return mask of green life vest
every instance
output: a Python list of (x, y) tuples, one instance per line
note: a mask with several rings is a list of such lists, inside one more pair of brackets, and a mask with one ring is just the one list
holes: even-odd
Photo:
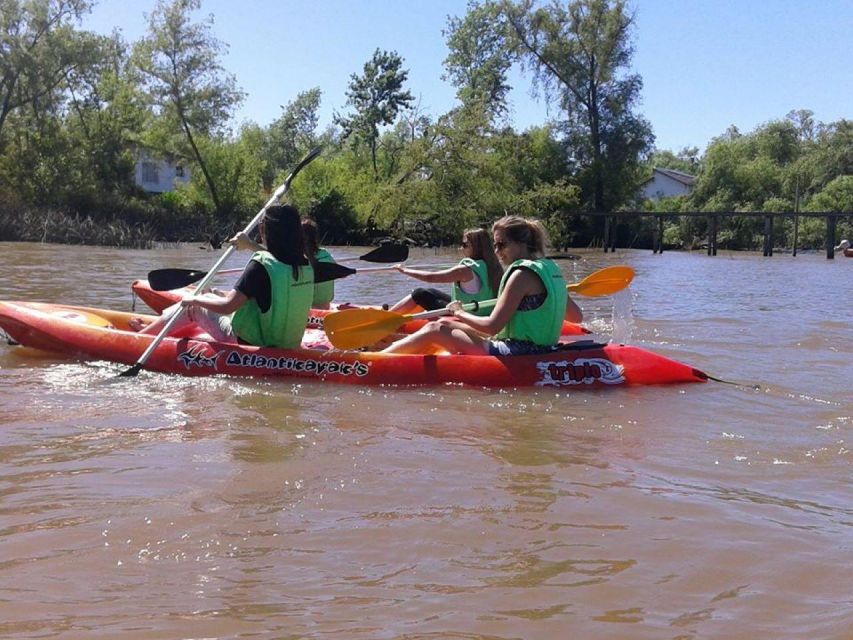
[(292, 266), (280, 262), (268, 251), (259, 251), (253, 254), (252, 259), (262, 265), (266, 270), (270, 280), (271, 292), (271, 304), (267, 312), (262, 312), (255, 299), (250, 299), (232, 315), (232, 327), (235, 333), (241, 340), (256, 346), (269, 346), (283, 348), (295, 348), (300, 346), (313, 299), (314, 281), (313, 268), (309, 265), (298, 267), (299, 279), (294, 281)]
[(544, 303), (536, 309), (524, 311), (515, 311), (507, 325), (497, 335), (497, 339), (508, 339), (527, 340), (539, 345), (552, 345), (557, 343), (562, 329), (568, 295), (564, 278), (555, 262), (544, 258), (536, 260), (518, 260), (511, 264), (502, 278), (499, 293), (502, 292), (511, 273), (519, 268), (527, 268), (534, 272), (542, 281), (547, 293)]
[[(471, 269), (480, 282), (480, 290), (472, 294), (464, 291), (460, 282), (454, 282), (452, 288), (451, 294), (452, 300), (458, 300), (464, 303), (476, 301), (478, 302), (494, 298), (495, 295), (489, 284), (488, 273), (485, 261), (481, 260), (474, 260), (469, 258), (465, 258), (460, 261), (460, 264)], [(481, 308), (471, 313), (478, 316), (488, 316), (493, 308), (489, 307), (484, 309)]]
[[(313, 297), (313, 304), (319, 306), (324, 306), (331, 302), (334, 298), (335, 292), (335, 283), (333, 279), (325, 282), (315, 283)], [(316, 262), (335, 263), (334, 259), (326, 249), (320, 248), (315, 255)]]

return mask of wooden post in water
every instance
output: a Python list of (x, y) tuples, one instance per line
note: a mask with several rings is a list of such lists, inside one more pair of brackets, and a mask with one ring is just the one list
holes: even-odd
[(764, 235), (763, 250), (763, 254), (765, 257), (772, 256), (772, 250), (773, 241), (772, 237), (773, 227), (773, 214), (769, 214), (765, 216)]
[(610, 252), (615, 252), (616, 236), (617, 218), (614, 216), (612, 216), (612, 227), (610, 235), (610, 245), (609, 243)]
[(717, 256), (717, 234), (718, 218), (716, 214), (711, 214), (709, 217), (709, 231), (707, 255), (712, 256)]
[(826, 234), (826, 255), (827, 259), (834, 259), (834, 254), (837, 220), (837, 216), (832, 214), (827, 215)]
[(662, 254), (663, 250), (663, 216), (656, 216), (657, 220), (657, 231), (656, 235), (653, 231), (653, 253), (658, 253)]
[(603, 244), (603, 252), (607, 254), (610, 241), (610, 216), (604, 216), (604, 221)]
[(799, 213), (800, 196), (799, 193), (799, 174), (797, 177), (795, 195), (795, 207), (794, 224), (793, 243), (792, 256), (796, 258), (797, 252), (798, 239)]

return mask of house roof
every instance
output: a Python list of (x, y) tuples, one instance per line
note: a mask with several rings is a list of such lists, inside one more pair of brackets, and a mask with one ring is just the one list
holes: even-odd
[(655, 177), (656, 173), (676, 181), (686, 186), (691, 187), (695, 184), (697, 177), (677, 170), (654, 167), (653, 171), (653, 175), (647, 182), (652, 181)]

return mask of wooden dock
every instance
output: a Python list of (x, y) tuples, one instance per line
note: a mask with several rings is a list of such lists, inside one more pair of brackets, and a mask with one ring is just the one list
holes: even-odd
[(653, 253), (663, 253), (664, 220), (682, 217), (703, 217), (708, 219), (707, 255), (714, 257), (717, 253), (717, 241), (721, 218), (729, 217), (764, 217), (763, 242), (763, 256), (773, 256), (773, 232), (776, 219), (794, 218), (794, 233), (792, 255), (797, 256), (799, 218), (826, 218), (825, 246), (827, 259), (834, 259), (838, 219), (853, 218), (853, 212), (669, 212), (626, 211), (615, 213), (586, 213), (577, 215), (589, 215), (597, 217), (604, 217), (603, 252), (615, 251), (616, 247), (614, 228), (620, 221), (629, 220), (638, 217), (652, 217), (656, 219), (653, 235)]

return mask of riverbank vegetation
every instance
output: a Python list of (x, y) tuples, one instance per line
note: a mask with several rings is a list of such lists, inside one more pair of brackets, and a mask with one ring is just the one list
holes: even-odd
[[(347, 108), (325, 130), (318, 129), (322, 88), (308, 87), (296, 96), (282, 96), (282, 114), (270, 124), (245, 122), (234, 128), (233, 115), (244, 96), (235, 79), (221, 65), (224, 44), (215, 37), (210, 20), (195, 20), (201, 0), (161, 0), (150, 16), (147, 35), (137, 42), (82, 31), (79, 20), (92, 7), (90, 0), (24, 0), (3, 5), (0, 26), (6, 36), (0, 52), (0, 239), (147, 247), (156, 241), (217, 243), (246, 224), (308, 148), (323, 144), (325, 152), (295, 180), (291, 197), (304, 213), (316, 218), (328, 244), (368, 243), (387, 235), (427, 244), (454, 243), (463, 228), (485, 224), (509, 211), (545, 220), (558, 247), (582, 247), (601, 242), (603, 220), (583, 213), (631, 211), (783, 212), (796, 210), (853, 212), (853, 121), (816, 122), (808, 110), (795, 111), (744, 133), (732, 127), (709, 142), (707, 149), (656, 150), (652, 125), (637, 112), (643, 80), (631, 70), (633, 17), (622, 0), (577, 0), (557, 5), (505, 0), (470, 2), (464, 15), (447, 19), (445, 77), (457, 90), (458, 105), (447, 114), (428, 114), (416, 102), (402, 52), (377, 50), (350, 78)], [(553, 120), (520, 132), (508, 124), (508, 70), (522, 64), (535, 88), (555, 106)], [(150, 157), (178, 159), (191, 179), (164, 193), (148, 193), (139, 186), (137, 165), (143, 152)], [(640, 202), (637, 195), (655, 167), (676, 169), (698, 177), (690, 196)], [(752, 249), (761, 246), (762, 219), (745, 216), (724, 219), (718, 238), (721, 248)], [(705, 217), (667, 219), (664, 242), (670, 247), (694, 248), (707, 234)], [(651, 247), (652, 218), (630, 216), (618, 226), (619, 246)], [(810, 217), (799, 224), (800, 248), (824, 246), (824, 221)], [(792, 221), (776, 226), (776, 246), (792, 246)], [(853, 236), (850, 217), (839, 222), (839, 234)]]

